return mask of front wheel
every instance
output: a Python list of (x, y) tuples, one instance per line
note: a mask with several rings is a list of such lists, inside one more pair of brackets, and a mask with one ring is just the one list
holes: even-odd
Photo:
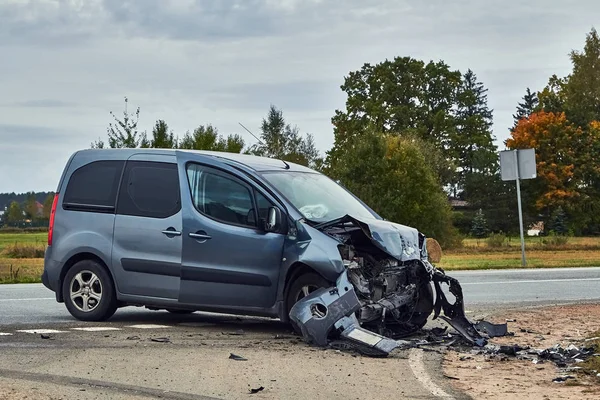
[(118, 304), (116, 297), (116, 293), (112, 279), (106, 269), (96, 261), (92, 260), (81, 260), (71, 267), (64, 278), (62, 287), (65, 304), (71, 315), (77, 319), (84, 321), (102, 321), (111, 317), (116, 311)]
[[(286, 298), (286, 302), (288, 317), (292, 308), (296, 303), (316, 290), (320, 288), (326, 288), (332, 286), (323, 277), (315, 273), (307, 273), (298, 277), (291, 285), (288, 290)], [(301, 330), (290, 317), (290, 322), (295, 332), (301, 335)]]

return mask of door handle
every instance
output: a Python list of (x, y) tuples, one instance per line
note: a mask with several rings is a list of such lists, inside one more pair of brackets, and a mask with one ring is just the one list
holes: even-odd
[(171, 227), (167, 229), (162, 231), (162, 233), (168, 236), (180, 236), (181, 234), (181, 232), (179, 231), (177, 231), (173, 228)]
[(189, 233), (189, 237), (193, 238), (199, 241), (203, 241), (201, 243), (205, 242), (207, 240), (211, 239), (211, 236), (205, 233), (205, 232), (199, 231), (201, 232), (193, 233)]

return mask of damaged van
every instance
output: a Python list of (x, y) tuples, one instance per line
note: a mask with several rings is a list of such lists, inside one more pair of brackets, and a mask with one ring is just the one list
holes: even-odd
[[(176, 313), (190, 313), (198, 310), (273, 317), (289, 322), (310, 341), (321, 345), (334, 335), (342, 333), (366, 336), (366, 332), (393, 339), (411, 334), (423, 327), (432, 313), (436, 318), (442, 310), (452, 326), (474, 341), (480, 338), (463, 314), (461, 285), (428, 262), (425, 236), (415, 229), (385, 220), (350, 192), (326, 176), (306, 167), (281, 160), (229, 153), (162, 149), (90, 149), (76, 152), (68, 161), (59, 182), (52, 207), (42, 281), (75, 318), (88, 321), (106, 320), (121, 306), (139, 306)], [(440, 286), (446, 284), (456, 300), (450, 304)]]

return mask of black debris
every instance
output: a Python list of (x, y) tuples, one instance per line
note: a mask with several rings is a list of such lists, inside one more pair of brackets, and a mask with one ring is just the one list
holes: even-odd
[(51, 335), (45, 334), (40, 334), (41, 339), (53, 339), (53, 337), (49, 336)]
[(447, 327), (439, 328), (441, 327), (433, 327), (430, 332), (434, 335), (437, 336), (442, 336), (446, 333), (447, 329)]
[(507, 323), (501, 324), (494, 324), (483, 320), (478, 322), (474, 325), (477, 330), (486, 334), (490, 337), (495, 337), (506, 336), (508, 333)]
[(165, 343), (170, 343), (170, 339), (166, 337), (162, 337), (158, 338), (151, 338), (150, 340), (154, 342)]
[(138, 336), (130, 336), (125, 339), (129, 340), (140, 340), (140, 337)]
[(570, 379), (574, 379), (576, 378), (570, 375), (566, 375), (564, 376), (560, 376), (556, 378), (553, 379), (552, 382), (559, 383), (565, 382), (566, 381)]
[(260, 392), (264, 390), (264, 388), (265, 387), (261, 386), (258, 388), (254, 388), (250, 389), (250, 393), (253, 394)]
[(230, 353), (229, 359), (235, 360), (238, 361), (247, 361), (247, 359), (241, 356), (237, 355), (233, 353)]
[(520, 351), (524, 350), (523, 348), (517, 345), (509, 346), (503, 345), (502, 347), (501, 345), (497, 351), (497, 353), (513, 356), (516, 356)]
[(448, 379), (455, 380), (460, 380), (459, 378), (451, 376), (444, 374), (443, 376)]

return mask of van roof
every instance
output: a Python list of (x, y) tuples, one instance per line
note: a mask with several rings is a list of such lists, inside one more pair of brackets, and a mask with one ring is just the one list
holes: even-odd
[(191, 154), (195, 154), (217, 158), (229, 164), (241, 164), (256, 171), (266, 171), (283, 170), (309, 172), (317, 172), (302, 165), (291, 162), (273, 158), (237, 153), (233, 153), (216, 151), (196, 150), (174, 149), (138, 148), (124, 148), (116, 149), (108, 148), (106, 149), (89, 149), (81, 150), (78, 152), (95, 153), (106, 155), (109, 153), (113, 156), (128, 158), (132, 155), (137, 154), (148, 154), (152, 153), (157, 154), (174, 155), (178, 152), (182, 152)]

